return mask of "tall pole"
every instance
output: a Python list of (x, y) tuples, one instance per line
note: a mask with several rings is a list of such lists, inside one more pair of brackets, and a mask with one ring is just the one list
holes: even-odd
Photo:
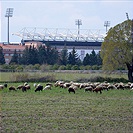
[(78, 39), (79, 41), (80, 29), (80, 25), (82, 25), (82, 21), (79, 19), (75, 21), (75, 23), (78, 27)]
[(133, 46), (133, 18), (132, 21), (132, 29), (131, 34), (132, 44), (132, 48)]
[(8, 45), (10, 43), (9, 40), (9, 16), (8, 18), (8, 26), (7, 24), (8, 30), (7, 28), (8, 32), (7, 30), (7, 35)]
[(7, 8), (5, 18), (6, 16), (8, 20), (7, 25), (7, 43), (9, 44), (10, 43), (9, 40), (9, 17), (12, 17), (13, 15), (13, 8)]
[(111, 26), (110, 25), (110, 22), (109, 21), (105, 21), (104, 24), (104, 25), (106, 28), (106, 34), (108, 30), (107, 31), (107, 27)]

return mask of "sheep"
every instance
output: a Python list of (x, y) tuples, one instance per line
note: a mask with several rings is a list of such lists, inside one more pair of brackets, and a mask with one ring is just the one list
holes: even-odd
[(51, 90), (51, 86), (49, 85), (48, 85), (44, 87), (43, 90)]
[(18, 90), (22, 89), (23, 85), (19, 85), (17, 88)]
[(40, 91), (44, 90), (43, 89), (43, 87), (44, 86), (41, 85), (37, 86), (37, 87), (35, 91), (35, 92)]
[(16, 91), (16, 88), (14, 86), (10, 86), (9, 89), (9, 91), (14, 90), (12, 91)]
[(26, 83), (25, 81), (24, 86), (28, 85), (27, 81)]
[(22, 91), (25, 92), (27, 91), (26, 86), (22, 86)]
[(0, 85), (0, 90), (3, 90), (4, 89), (4, 85)]
[(35, 83), (32, 85), (35, 87), (37, 87), (37, 84)]
[(93, 89), (93, 93), (95, 90), (96, 93), (100, 92), (101, 95), (103, 88), (103, 86), (99, 86), (101, 85), (97, 86), (97, 87)]
[(75, 89), (72, 87), (74, 86), (70, 86), (68, 89), (69, 94), (71, 92), (73, 92), (75, 95)]
[(117, 89), (115, 85), (110, 85), (106, 88), (111, 89)]
[(60, 84), (64, 84), (64, 81), (55, 81), (57, 82), (53, 85), (56, 87), (60, 86)]
[(30, 85), (27, 85), (25, 86), (28, 91), (30, 89)]
[(51, 83), (47, 83), (46, 86), (48, 86), (48, 85), (52, 87), (53, 87), (53, 84)]
[(88, 91), (92, 91), (93, 89), (93, 87), (91, 86), (87, 87), (85, 87), (84, 91), (87, 92)]
[(4, 85), (5, 88), (8, 88), (6, 87), (8, 86), (6, 82)]

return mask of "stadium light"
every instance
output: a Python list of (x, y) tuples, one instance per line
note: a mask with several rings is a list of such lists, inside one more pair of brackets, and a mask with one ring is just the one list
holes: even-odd
[(110, 22), (109, 21), (105, 21), (104, 24), (104, 25), (106, 28), (106, 34), (107, 32), (107, 27), (111, 26), (110, 25)]
[[(80, 25), (82, 25), (82, 20), (78, 19), (76, 21), (75, 19), (75, 24), (78, 25), (78, 37), (80, 35)], [(78, 38), (78, 39), (79, 39), (80, 38)]]
[(9, 45), (9, 19), (11, 17), (13, 16), (13, 8), (7, 8), (5, 17), (7, 17), (8, 19), (8, 25), (7, 23), (8, 28), (7, 35), (7, 39), (8, 41), (7, 41)]

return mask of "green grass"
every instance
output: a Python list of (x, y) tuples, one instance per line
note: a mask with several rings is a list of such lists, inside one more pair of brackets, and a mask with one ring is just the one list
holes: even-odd
[(123, 78), (127, 79), (127, 74), (116, 73), (110, 74), (112, 73), (78, 73), (68, 72), (70, 73), (65, 72), (61, 73), (63, 72), (31, 72), (33, 73), (27, 72), (19, 72), (21, 73), (17, 72), (1, 72), (0, 75), (0, 82), (13, 81), (17, 81), (18, 79), (18, 75), (22, 75), (20, 76), (24, 78), (22, 79), (28, 78), (26, 77), (32, 78), (39, 77), (50, 76), (54, 78), (56, 79), (54, 80), (59, 80), (72, 81), (70, 80), (75, 81), (81, 79), (86, 79), (93, 78), (97, 76), (100, 76), (106, 78), (106, 77), (117, 78)]
[[(20, 90), (15, 92), (10, 92), (6, 89), (0, 92), (1, 98), (1, 122), (2, 128), (1, 132), (4, 133), (63, 133), (128, 133), (132, 132), (132, 122), (133, 104), (132, 100), (133, 96), (133, 92), (129, 90), (115, 90), (105, 91), (101, 94), (99, 94), (88, 92), (85, 93), (84, 90), (76, 90), (76, 94), (68, 93), (67, 89), (56, 88), (54, 87), (50, 90), (46, 90), (42, 92), (34, 92), (33, 86), (32, 89), (24, 93)], [(16, 86), (21, 83), (12, 83), (8, 84)], [(29, 84), (32, 86), (34, 85), (31, 83)]]

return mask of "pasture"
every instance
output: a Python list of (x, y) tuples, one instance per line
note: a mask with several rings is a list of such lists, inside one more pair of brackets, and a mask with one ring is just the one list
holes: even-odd
[[(75, 94), (73, 93), (68, 93), (67, 89), (56, 87), (52, 87), (52, 90), (44, 90), (41, 92), (34, 92), (35, 88), (33, 87), (33, 83), (28, 83), (31, 85), (31, 89), (26, 92), (22, 92), (21, 90), (13, 91), (10, 92), (7, 87), (6, 89), (0, 91), (1, 113), (0, 112), (1, 118), (1, 133), (61, 133), (128, 133), (132, 132), (133, 128), (132, 120), (133, 108), (133, 91), (128, 89), (120, 90), (111, 90), (107, 91), (105, 89), (102, 94), (93, 92), (86, 92), (82, 89), (78, 89)], [(20, 83), (8, 83), (8, 86), (13, 86), (17, 87)], [(40, 83), (45, 86), (46, 83)]]

